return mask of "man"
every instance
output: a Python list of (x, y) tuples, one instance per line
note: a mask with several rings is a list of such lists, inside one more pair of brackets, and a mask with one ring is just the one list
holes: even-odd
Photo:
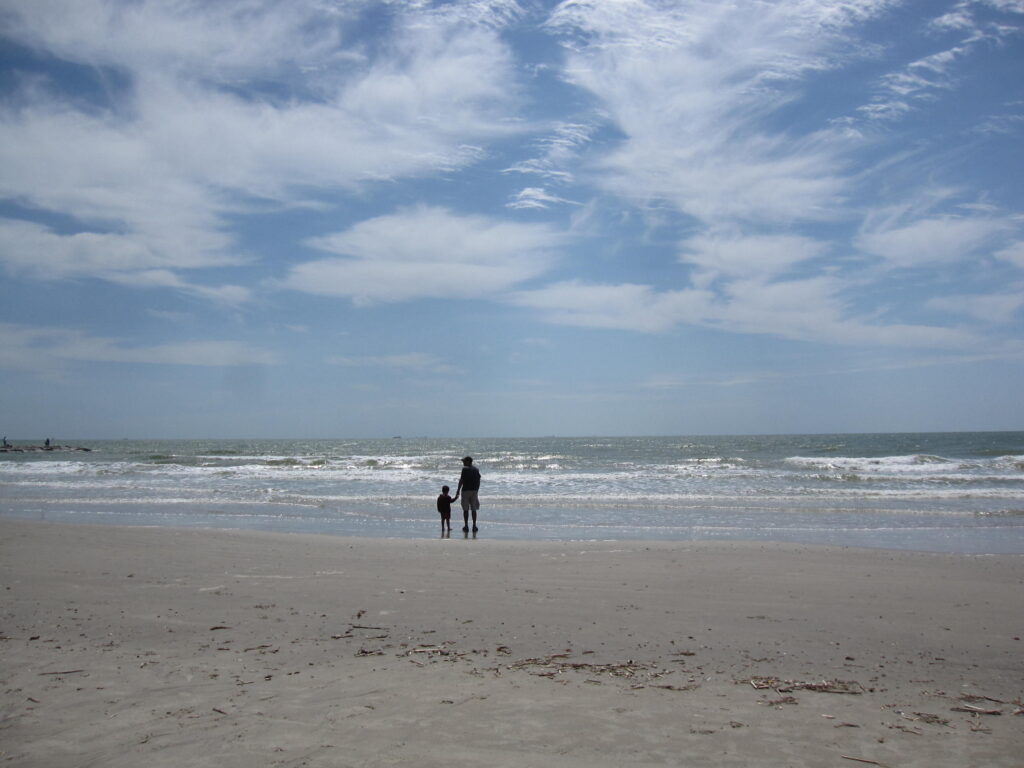
[(472, 532), (477, 533), (477, 512), (479, 508), (478, 494), (481, 478), (479, 470), (472, 465), (472, 457), (467, 456), (462, 459), (464, 465), (457, 488), (456, 498), (461, 498), (461, 504), (464, 515), (464, 522), (463, 533), (469, 533), (469, 516), (472, 512)]

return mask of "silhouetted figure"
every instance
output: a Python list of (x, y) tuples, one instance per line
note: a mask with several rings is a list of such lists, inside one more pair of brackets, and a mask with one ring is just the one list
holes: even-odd
[(441, 490), (441, 494), (437, 498), (437, 509), (441, 517), (441, 522), (442, 536), (445, 532), (446, 526), (449, 536), (451, 532), (451, 526), (450, 522), (451, 514), (451, 505), (457, 497), (453, 498), (448, 495), (450, 486), (444, 485)]
[(464, 466), (460, 478), (455, 498), (461, 497), (461, 504), (464, 515), (464, 522), (463, 533), (469, 532), (469, 516), (472, 512), (472, 532), (477, 533), (477, 514), (479, 507), (478, 491), (480, 486), (481, 478), (479, 470), (472, 465), (472, 457), (467, 456), (462, 459)]

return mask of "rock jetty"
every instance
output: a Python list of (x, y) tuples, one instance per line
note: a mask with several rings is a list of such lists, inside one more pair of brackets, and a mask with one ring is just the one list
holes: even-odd
[(19, 445), (5, 444), (0, 447), (0, 453), (39, 452), (90, 452), (92, 448), (66, 445)]

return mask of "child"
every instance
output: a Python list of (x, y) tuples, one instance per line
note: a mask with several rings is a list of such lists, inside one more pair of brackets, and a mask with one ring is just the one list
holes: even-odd
[(437, 499), (437, 509), (441, 516), (442, 536), (445, 532), (446, 525), (449, 536), (451, 532), (450, 518), (451, 516), (451, 504), (458, 499), (458, 494), (454, 498), (449, 496), (449, 486), (443, 485), (440, 494)]

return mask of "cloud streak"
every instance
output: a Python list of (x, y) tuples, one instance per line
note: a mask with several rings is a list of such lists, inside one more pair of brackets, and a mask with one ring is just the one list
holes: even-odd
[(555, 251), (564, 238), (548, 225), (506, 222), (489, 217), (456, 215), (445, 209), (428, 206), (418, 207), (364, 221), (347, 230), (309, 240), (306, 245), (338, 256), (305, 262), (292, 268), (283, 285), (291, 289), (321, 295), (351, 298), (357, 304), (406, 301), (417, 298), (451, 298), (456, 295), (481, 299), (493, 297), (546, 272), (554, 261)]
[[(335, 191), (459, 169), (480, 159), (479, 143), (520, 131), (509, 119), (515, 99), (506, 85), (513, 79), (511, 56), (495, 29), (495, 19), (515, 17), (515, 3), (479, 4), (452, 12), (395, 13), (387, 54), (369, 57), (359, 44), (348, 44), (367, 2), (329, 8), (321, 3), (126, 3), (91, 0), (73, 4), (46, 0), (36, 4), (6, 4), (6, 36), (54, 57), (117, 73), (115, 92), (101, 110), (74, 103), (52, 82), (27, 81), (10, 108), (0, 112), (0, 195), (34, 208), (71, 217), (79, 231), (66, 233), (8, 220), (0, 234), (0, 257), (8, 267), (37, 278), (56, 279), (89, 275), (125, 281), (128, 273), (158, 268), (174, 272), (247, 262), (228, 223), (258, 199), (286, 205)], [(213, 299), (224, 293), (211, 286), (205, 292)], [(298, 84), (287, 99), (275, 94)], [(32, 254), (54, 253), (44, 264)]]
[(123, 339), (95, 336), (71, 328), (30, 326), (10, 323), (0, 323), (0, 366), (15, 369), (56, 375), (69, 362), (89, 362), (206, 367), (263, 366), (277, 364), (277, 356), (272, 352), (235, 341), (202, 340), (146, 345), (132, 345)]

